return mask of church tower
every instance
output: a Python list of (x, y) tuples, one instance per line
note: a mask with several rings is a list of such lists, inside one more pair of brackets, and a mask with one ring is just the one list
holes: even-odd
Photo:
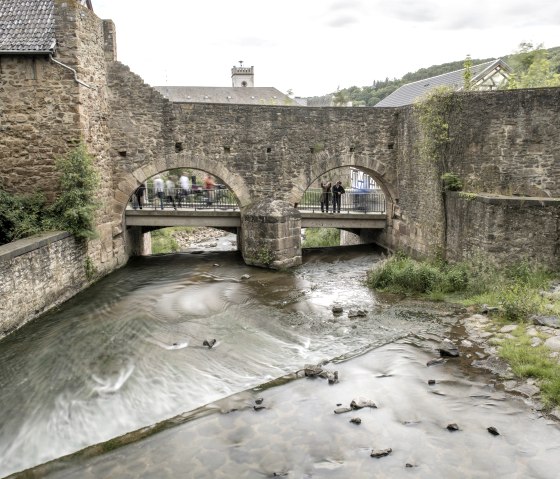
[(243, 67), (243, 61), (239, 61), (240, 65), (239, 67), (233, 66), (231, 71), (232, 85), (234, 87), (254, 87), (254, 67)]

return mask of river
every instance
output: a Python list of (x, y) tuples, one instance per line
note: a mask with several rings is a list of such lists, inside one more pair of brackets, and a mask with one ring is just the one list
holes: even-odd
[[(442, 337), (450, 336), (459, 342), (455, 314), (450, 307), (384, 300), (362, 284), (367, 271), (383, 254), (370, 246), (306, 250), (303, 265), (289, 272), (276, 272), (245, 266), (238, 252), (196, 252), (138, 258), (58, 308), (0, 341), (1, 387), (0, 476), (24, 477), (18, 472), (141, 428), (149, 427), (120, 439), (128, 445), (113, 450), (114, 442), (28, 472), (26, 477), (135, 478), (193, 477), (200, 478), (318, 477), (355, 478), (370, 477), (557, 478), (560, 464), (560, 432), (558, 425), (539, 416), (519, 398), (506, 394), (492, 376), (470, 366), (472, 351), (438, 366), (426, 367)], [(337, 383), (292, 374), (307, 365), (320, 363), (340, 375)], [(335, 415), (333, 411), (357, 398), (372, 400), (378, 406)], [(370, 457), (371, 450), (392, 448), (387, 457)], [(347, 317), (350, 308), (366, 310), (364, 317)], [(345, 312), (335, 316), (331, 310), (333, 303), (339, 303)], [(455, 422), (460, 430), (450, 432), (445, 426)], [(495, 426), (501, 435), (491, 435), (486, 428)], [(160, 422), (157, 435), (150, 426)], [(212, 349), (203, 343), (215, 339)], [(349, 422), (359, 416), (362, 424)]]

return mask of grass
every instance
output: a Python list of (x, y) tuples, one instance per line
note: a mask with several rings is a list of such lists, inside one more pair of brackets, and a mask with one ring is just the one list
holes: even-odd
[(372, 288), (384, 291), (401, 293), (422, 297), (429, 300), (457, 302), (467, 306), (480, 306), (484, 304), (497, 307), (497, 312), (492, 314), (492, 320), (498, 325), (516, 323), (520, 324), (510, 338), (489, 341), (498, 346), (498, 354), (510, 364), (515, 375), (521, 378), (535, 378), (540, 388), (543, 402), (549, 407), (560, 405), (560, 363), (550, 356), (551, 350), (543, 345), (533, 347), (524, 327), (529, 323), (531, 315), (560, 315), (560, 295), (545, 293), (556, 276), (544, 268), (522, 261), (512, 266), (498, 267), (487, 261), (476, 261), (451, 264), (436, 260), (418, 262), (401, 254), (396, 254), (374, 267), (368, 274), (367, 283)]
[(554, 275), (544, 268), (522, 261), (513, 266), (498, 267), (486, 261), (480, 260), (450, 264), (440, 260), (417, 261), (401, 254), (396, 254), (376, 266), (368, 273), (367, 282), (370, 287), (378, 290), (419, 296), (438, 301), (450, 300), (468, 306), (485, 304), (499, 307), (499, 313), (503, 319), (510, 322), (523, 321), (533, 314), (554, 314), (560, 312), (560, 298), (549, 298), (542, 294), (542, 289), (547, 289)]
[(321, 247), (340, 246), (340, 231), (335, 228), (305, 228), (305, 237), (302, 246), (304, 248)]
[(550, 349), (543, 345), (533, 347), (531, 344), (531, 339), (526, 333), (524, 327), (520, 326), (513, 333), (513, 338), (504, 340), (501, 345), (499, 352), (500, 357), (508, 361), (515, 375), (522, 378), (535, 378), (538, 382), (541, 392), (541, 396), (544, 403), (547, 407), (552, 407), (560, 404), (560, 365), (554, 359), (550, 358)]
[(178, 243), (173, 236), (173, 234), (178, 228), (163, 228), (151, 232), (152, 244), (152, 254), (156, 254), (171, 253), (179, 251), (180, 248)]

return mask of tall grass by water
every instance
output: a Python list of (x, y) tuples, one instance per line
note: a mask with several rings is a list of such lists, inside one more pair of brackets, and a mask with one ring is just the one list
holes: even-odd
[(526, 331), (533, 315), (560, 315), (560, 294), (546, 294), (553, 280), (558, 279), (558, 275), (541, 266), (522, 261), (514, 265), (500, 267), (490, 262), (480, 259), (452, 264), (439, 260), (416, 261), (402, 254), (395, 254), (374, 267), (368, 274), (367, 283), (371, 288), (383, 291), (418, 296), (433, 300), (458, 302), (466, 306), (488, 305), (493, 309), (492, 317), (498, 323), (519, 323), (518, 327), (510, 337), (500, 342), (498, 355), (507, 360), (516, 376), (523, 378), (533, 377), (538, 381), (543, 402), (550, 407), (560, 404), (560, 366), (557, 360), (551, 356), (551, 350), (544, 345), (534, 346)]

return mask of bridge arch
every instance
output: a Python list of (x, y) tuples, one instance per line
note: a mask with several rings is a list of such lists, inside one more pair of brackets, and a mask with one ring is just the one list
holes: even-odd
[(123, 174), (115, 192), (114, 200), (115, 208), (124, 213), (130, 197), (136, 189), (138, 185), (159, 174), (172, 170), (189, 169), (198, 170), (215, 176), (221, 179), (224, 183), (234, 194), (239, 202), (240, 206), (245, 206), (251, 202), (251, 198), (245, 180), (238, 174), (233, 172), (218, 160), (209, 161), (204, 158), (200, 159), (205, 155), (196, 155), (196, 158), (183, 156), (175, 158), (171, 161), (167, 161), (164, 159), (158, 159), (153, 162), (138, 167), (132, 171)]
[(309, 164), (309, 168), (301, 172), (294, 185), (290, 194), (289, 201), (294, 204), (299, 203), (306, 190), (316, 181), (327, 173), (337, 169), (352, 167), (360, 170), (372, 177), (386, 196), (388, 203), (398, 202), (398, 197), (396, 183), (396, 176), (393, 166), (389, 166), (381, 160), (364, 155), (355, 155), (350, 153), (336, 154), (332, 154), (328, 152), (319, 152), (317, 156), (316, 160)]

